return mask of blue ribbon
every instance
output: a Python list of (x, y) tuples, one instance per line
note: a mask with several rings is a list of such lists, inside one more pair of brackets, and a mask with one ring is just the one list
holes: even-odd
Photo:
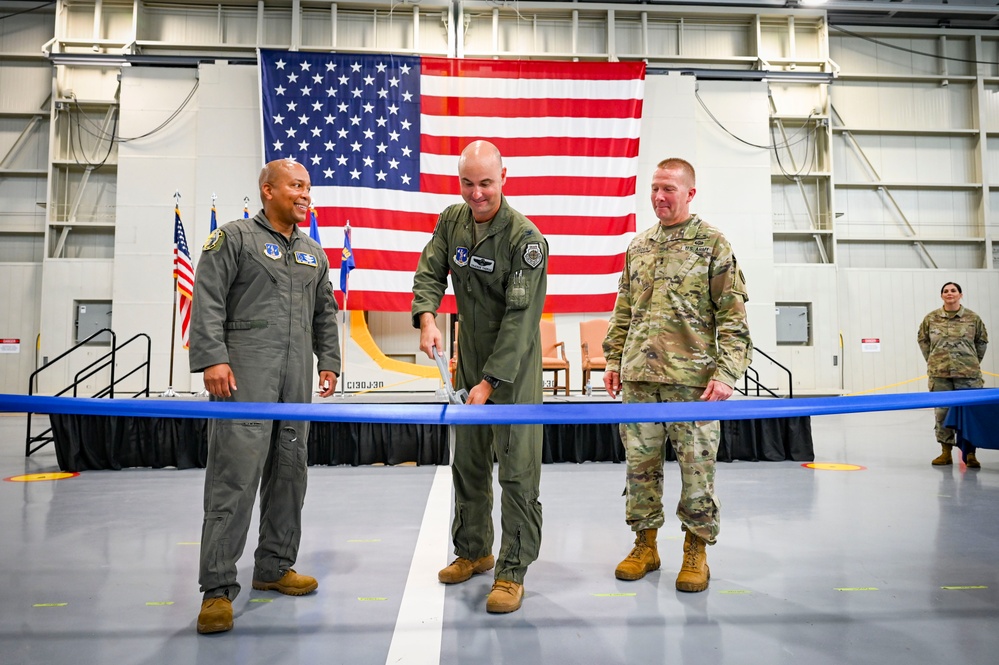
[(177, 418), (217, 418), (255, 420), (290, 420), (340, 422), (460, 425), (499, 424), (578, 424), (760, 419), (990, 404), (999, 403), (999, 388), (958, 391), (792, 399), (738, 399), (721, 402), (626, 404), (606, 402), (584, 403), (551, 403), (539, 405), (361, 404), (335, 402), (306, 404), (179, 401), (175, 399), (109, 399), (50, 397), (0, 394), (0, 412)]

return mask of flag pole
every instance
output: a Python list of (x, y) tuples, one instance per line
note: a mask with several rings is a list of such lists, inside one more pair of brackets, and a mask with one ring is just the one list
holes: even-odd
[[(343, 314), (343, 323), (344, 337), (342, 341), (341, 367), (340, 384), (340, 394), (341, 398), (345, 398), (345, 388), (346, 382), (345, 378), (347, 362), (347, 354), (350, 325), (348, 313), (349, 271), (345, 279), (344, 301)], [(345, 235), (349, 239), (351, 228), (348, 218), (345, 225)], [(343, 269), (341, 264), (341, 270)]]
[[(175, 352), (176, 322), (178, 305), (177, 300), (178, 289), (177, 286), (178, 278), (176, 264), (173, 269), (172, 319), (170, 341), (169, 369), (168, 386), (167, 390), (161, 394), (161, 397), (176, 397), (177, 395), (173, 387), (174, 358)], [(179, 211), (179, 203), (181, 195), (178, 189), (174, 194), (175, 202), (175, 209)]]

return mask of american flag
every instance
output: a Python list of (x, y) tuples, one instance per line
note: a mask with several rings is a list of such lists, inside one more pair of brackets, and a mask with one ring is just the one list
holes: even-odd
[[(414, 271), (442, 209), (461, 200), (456, 163), (461, 150), (474, 139), (487, 139), (498, 146), (508, 173), (504, 193), (512, 206), (535, 222), (550, 245), (547, 312), (609, 312), (613, 307), (626, 247), (635, 230), (635, 189), (645, 70), (644, 63), (591, 63), (456, 59), (405, 56), (260, 50), (263, 134), (266, 160), (293, 157), (309, 170), (322, 231), (332, 234), (349, 220), (357, 263), (351, 282), (350, 310), (409, 311)], [(341, 255), (334, 235), (324, 243), (332, 268), (339, 271)], [(447, 294), (441, 310), (454, 312), (453, 297)]]
[(174, 260), (173, 276), (176, 282), (179, 301), (179, 310), (181, 321), (181, 335), (184, 349), (189, 349), (189, 336), (194, 280), (194, 272), (190, 253), (180, 215), (179, 207), (175, 207)]

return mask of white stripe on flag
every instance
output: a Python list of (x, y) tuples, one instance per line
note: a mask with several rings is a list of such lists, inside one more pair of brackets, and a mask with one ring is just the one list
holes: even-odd
[[(614, 236), (602, 235), (564, 235), (550, 234), (544, 237), (548, 240), (550, 256), (606, 256), (624, 253), (634, 233), (628, 233)], [(376, 248), (383, 251), (411, 252), (418, 255), (430, 240), (432, 234), (428, 232), (398, 231), (365, 227), (352, 228), (352, 247), (356, 255), (367, 247)], [(335, 247), (342, 244), (342, 231), (339, 242), (327, 245), (324, 241), (324, 247)]]
[[(605, 178), (623, 178), (634, 177), (637, 169), (637, 158), (583, 157), (567, 156), (509, 157), (503, 156), (503, 166), (507, 168), (507, 177), (552, 177), (559, 176)], [(422, 173), (451, 176), (457, 180), (458, 155), (440, 155), (423, 152), (421, 156), (420, 169)]]
[(421, 114), (421, 134), (433, 136), (480, 136), (486, 127), (493, 137), (553, 139), (578, 137), (584, 139), (621, 139), (636, 138), (639, 132), (640, 119), (550, 117), (534, 118), (519, 118), (460, 116), (437, 116)]
[[(608, 274), (598, 274), (548, 275), (547, 295), (608, 294), (617, 292), (620, 272)], [(350, 274), (350, 290), (378, 291), (402, 293), (412, 292), (414, 276), (413, 271), (367, 270), (354, 268)], [(339, 269), (330, 269), (330, 279), (335, 283), (339, 283)], [(447, 293), (452, 294), (453, 290), (449, 281)]]
[(644, 79), (611, 80), (571, 79), (540, 79), (458, 76), (443, 77), (425, 74), (421, 76), (421, 94), (439, 97), (528, 99), (584, 99), (621, 100), (642, 99), (644, 94)]
[[(437, 215), (450, 205), (462, 202), (461, 196), (369, 188), (315, 186), (311, 189), (315, 207), (333, 208), (338, 207), (389, 210)], [(633, 195), (622, 197), (604, 197), (535, 195), (527, 196), (507, 197), (510, 206), (528, 217), (533, 216), (623, 217), (635, 213), (635, 199)]]

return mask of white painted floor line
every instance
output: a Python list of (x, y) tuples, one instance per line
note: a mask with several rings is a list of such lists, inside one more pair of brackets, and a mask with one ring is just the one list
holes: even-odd
[(450, 521), (452, 494), (451, 467), (441, 465), (436, 471), (428, 499), (386, 662), (387, 665), (438, 665), (440, 661), (445, 588), (437, 579), (437, 572), (447, 564), (450, 550)]

